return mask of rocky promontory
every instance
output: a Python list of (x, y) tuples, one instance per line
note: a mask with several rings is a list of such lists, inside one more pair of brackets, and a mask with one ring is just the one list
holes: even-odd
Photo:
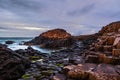
[(48, 31), (43, 33), (36, 37), (32, 40), (28, 42), (25, 42), (25, 44), (30, 45), (40, 45), (42, 47), (49, 48), (53, 48), (66, 47), (71, 46), (74, 42), (73, 38), (72, 38), (71, 34), (70, 34), (63, 29), (52, 29), (54, 30), (50, 30)]

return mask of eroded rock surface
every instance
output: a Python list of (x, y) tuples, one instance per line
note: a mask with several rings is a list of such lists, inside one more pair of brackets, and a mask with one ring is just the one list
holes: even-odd
[(36, 37), (32, 40), (28, 42), (27, 42), (24, 44), (31, 45), (40, 45), (41, 47), (50, 48), (55, 48), (64, 47), (71, 46), (74, 42), (73, 38), (72, 38), (71, 34), (67, 33), (65, 30), (61, 29), (52, 29), (54, 30), (50, 30), (41, 34), (37, 37)]
[(0, 80), (15, 80), (19, 78), (25, 73), (25, 69), (29, 67), (29, 62), (25, 59), (20, 56), (16, 53), (9, 49), (4, 45), (0, 44)]

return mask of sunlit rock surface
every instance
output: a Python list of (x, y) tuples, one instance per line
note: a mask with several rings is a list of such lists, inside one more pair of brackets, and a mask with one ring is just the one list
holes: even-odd
[(54, 30), (50, 30), (41, 34), (33, 39), (33, 40), (30, 41), (25, 43), (25, 44), (30, 45), (40, 45), (42, 47), (49, 48), (53, 48), (66, 47), (71, 46), (74, 42), (73, 38), (72, 38), (71, 34), (70, 34), (64, 30), (62, 29), (52, 29)]

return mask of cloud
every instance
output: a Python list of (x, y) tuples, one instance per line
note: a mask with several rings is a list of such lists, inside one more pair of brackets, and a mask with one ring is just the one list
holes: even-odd
[(107, 24), (114, 21), (119, 21), (120, 17), (119, 12), (120, 14), (120, 10), (119, 6), (120, 0), (83, 0), (85, 1), (81, 0), (0, 0), (0, 32), (2, 32), (0, 35), (1, 36), (34, 36), (38, 35), (44, 31), (55, 28), (61, 28), (65, 29), (71, 33), (75, 35), (84, 34), (94, 33), (100, 30), (100, 28), (101, 28)]
[(93, 10), (93, 9), (95, 5), (96, 4), (89, 4), (91, 5), (87, 5), (80, 9), (79, 9), (66, 13), (70, 16), (81, 16), (87, 14), (89, 14), (90, 11)]

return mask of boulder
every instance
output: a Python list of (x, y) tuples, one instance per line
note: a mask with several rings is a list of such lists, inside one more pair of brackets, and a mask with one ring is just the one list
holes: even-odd
[(9, 44), (13, 44), (15, 42), (13, 41), (7, 41), (4, 43)]

